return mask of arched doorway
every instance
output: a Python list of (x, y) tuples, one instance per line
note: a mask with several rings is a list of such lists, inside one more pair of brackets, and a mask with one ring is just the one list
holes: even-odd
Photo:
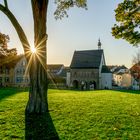
[(90, 85), (90, 89), (94, 89), (92, 90), (97, 89), (97, 86), (95, 81), (90, 81), (89, 85), (90, 83), (89, 87)]
[(79, 87), (79, 82), (76, 80), (74, 80), (73, 83), (73, 87), (74, 89), (78, 89)]

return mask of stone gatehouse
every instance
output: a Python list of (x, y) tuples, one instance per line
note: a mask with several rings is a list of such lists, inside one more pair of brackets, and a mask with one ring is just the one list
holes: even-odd
[(104, 54), (104, 52), (101, 48), (101, 44), (99, 40), (98, 45), (98, 49), (96, 50), (91, 50), (75, 51), (71, 62), (70, 69), (70, 84), (67, 86), (77, 89), (111, 89), (112, 87), (112, 74), (106, 65)]

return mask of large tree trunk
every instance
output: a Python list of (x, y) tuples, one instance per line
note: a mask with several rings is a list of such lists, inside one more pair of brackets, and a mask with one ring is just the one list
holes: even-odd
[(6, 0), (5, 1), (5, 5), (4, 7), (1, 3), (0, 6), (0, 11), (2, 11), (9, 19), (15, 28), (24, 49), (24, 52), (27, 59), (28, 63), (30, 63), (30, 67), (29, 71), (30, 81), (29, 100), (27, 104), (26, 111), (30, 113), (41, 113), (46, 112), (48, 111), (47, 92), (48, 87), (47, 84), (47, 80), (46, 61), (46, 42), (47, 38), (46, 31), (46, 21), (48, 2), (50, 0), (31, 0), (33, 14), (34, 24), (34, 36), (35, 48), (37, 49), (37, 53), (35, 54), (31, 54), (30, 47), (30, 45), (24, 32), (24, 31), (19, 23), (15, 17), (12, 13), (8, 8), (8, 5)]
[(34, 44), (36, 49), (36, 53), (32, 54), (31, 55), (31, 67), (29, 71), (30, 81), (29, 99), (26, 110), (29, 113), (43, 113), (48, 111), (47, 92), (48, 86), (47, 79), (46, 52), (46, 42), (47, 38), (46, 31), (46, 17), (48, 2), (48, 0), (32, 0), (32, 5), (34, 24)]

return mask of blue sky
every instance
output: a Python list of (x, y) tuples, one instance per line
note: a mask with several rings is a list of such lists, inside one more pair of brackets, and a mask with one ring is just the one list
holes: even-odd
[[(47, 49), (48, 53), (47, 59), (49, 64), (63, 64), (69, 66), (71, 62), (72, 57), (75, 50), (86, 50), (97, 49), (97, 42), (100, 37), (102, 44), (102, 48), (105, 54), (106, 62), (109, 65), (125, 65), (129, 68), (132, 64), (132, 59), (135, 54), (138, 50), (138, 48), (136, 48), (131, 45), (124, 40), (117, 40), (112, 37), (111, 32), (111, 28), (115, 22), (115, 14), (114, 10), (117, 6), (122, 0), (88, 0), (88, 10), (77, 8), (73, 8), (68, 11), (69, 17), (61, 20), (55, 20), (53, 14), (55, 10), (54, 0), (50, 0), (49, 6), (47, 23), (48, 41)], [(33, 21), (31, 7), (30, 0), (13, 0), (8, 0), (10, 10), (14, 13), (17, 18), (24, 29), (26, 34), (30, 42), (33, 46)], [(10, 35), (10, 41), (9, 45), (11, 48), (16, 47), (19, 53), (23, 53), (23, 49), (16, 33), (10, 22), (5, 15), (0, 12), (0, 32)], [(0, 0), (1, 3), (4, 0)]]

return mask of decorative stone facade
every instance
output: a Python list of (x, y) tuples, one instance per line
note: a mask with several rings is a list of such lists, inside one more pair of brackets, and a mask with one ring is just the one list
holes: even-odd
[(101, 49), (97, 49), (99, 50), (93, 50), (79, 51), (75, 51), (74, 53), (70, 67), (70, 81), (68, 86), (73, 88), (75, 89), (79, 89), (83, 90), (88, 89), (86, 90), (93, 89), (104, 89), (106, 88), (111, 89), (112, 87), (112, 74), (107, 67), (105, 63), (105, 59), (103, 50)]
[[(71, 83), (74, 88), (80, 88), (80, 89), (84, 88), (89, 89), (91, 84), (94, 84), (94, 88), (97, 89), (99, 88), (99, 70), (97, 69), (71, 69)], [(85, 87), (81, 87), (84, 85), (85, 85)]]
[(13, 82), (13, 76), (14, 68), (10, 67), (3, 65), (5, 66), (0, 66), (0, 87), (3, 86), (8, 87), (6, 86), (11, 86)]
[(30, 78), (29, 80), (29, 75), (27, 69), (27, 62), (25, 57), (22, 57), (17, 63), (15, 66), (14, 71), (14, 85), (18, 87), (28, 87), (29, 86)]
[(27, 62), (24, 56), (23, 55), (19, 55), (12, 58), (12, 59), (2, 65), (0, 65), (0, 87), (25, 87), (29, 86), (29, 77), (28, 72), (26, 75), (25, 73), (27, 65)]

